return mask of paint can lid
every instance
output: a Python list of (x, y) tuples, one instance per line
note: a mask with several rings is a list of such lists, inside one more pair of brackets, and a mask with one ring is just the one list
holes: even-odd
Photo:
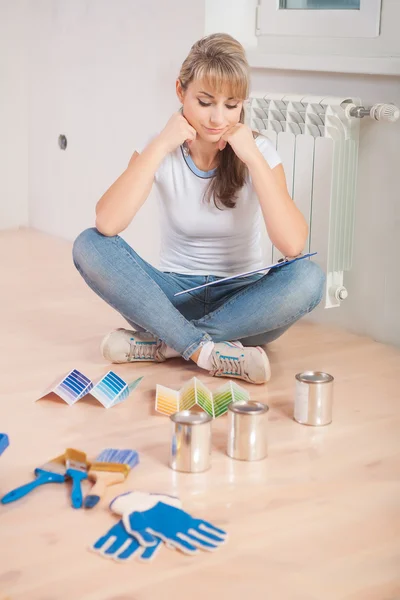
[(183, 410), (185, 411), (180, 411), (175, 413), (170, 416), (170, 419), (174, 422), (179, 424), (190, 425), (200, 425), (212, 421), (212, 417), (207, 414), (203, 412), (198, 412), (187, 410)]
[(232, 412), (244, 415), (256, 415), (263, 414), (269, 411), (269, 406), (263, 403), (256, 401), (238, 401), (232, 403), (228, 405), (228, 410)]
[(300, 373), (296, 374), (295, 378), (299, 381), (305, 383), (313, 384), (322, 383), (328, 383), (334, 380), (333, 376), (327, 373), (319, 371), (307, 371)]

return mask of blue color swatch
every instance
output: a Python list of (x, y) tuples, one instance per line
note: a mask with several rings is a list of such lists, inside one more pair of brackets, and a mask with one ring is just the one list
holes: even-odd
[(134, 388), (138, 385), (142, 378), (142, 377), (136, 380), (129, 385), (113, 371), (109, 371), (94, 387), (91, 391), (91, 395), (93, 396), (107, 408), (114, 406), (126, 399)]
[(79, 371), (74, 369), (52, 390), (63, 399), (67, 404), (71, 405), (87, 394), (93, 387), (92, 381)]

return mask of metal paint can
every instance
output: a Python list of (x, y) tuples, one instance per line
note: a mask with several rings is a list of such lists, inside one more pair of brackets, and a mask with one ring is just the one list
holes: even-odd
[(294, 408), (294, 418), (298, 423), (313, 426), (322, 426), (330, 424), (332, 420), (333, 394), (333, 384), (334, 380), (333, 376), (327, 373), (319, 371), (308, 371), (296, 374), (296, 384)]
[(230, 404), (228, 408), (228, 431), (227, 454), (234, 459), (251, 461), (260, 460), (266, 458), (268, 449), (267, 428), (269, 407), (261, 402), (251, 401), (238, 401)]
[(211, 466), (211, 425), (212, 419), (207, 413), (194, 412), (186, 410), (175, 413), (170, 416), (171, 426), (170, 466), (173, 470), (185, 472), (196, 473), (208, 470)]

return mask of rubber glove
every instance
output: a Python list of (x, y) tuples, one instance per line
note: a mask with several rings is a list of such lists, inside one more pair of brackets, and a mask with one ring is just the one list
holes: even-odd
[[(134, 557), (138, 558), (139, 560), (146, 561), (153, 559), (161, 547), (162, 540), (154, 536), (149, 536), (147, 540), (148, 544), (152, 543), (152, 545), (141, 546), (137, 539), (127, 532), (121, 519), (113, 526), (90, 547), (91, 550), (102, 555), (103, 557), (113, 559), (117, 561), (124, 561)], [(156, 495), (139, 492), (136, 492), (136, 506), (139, 508), (146, 508), (149, 504), (149, 496), (151, 496), (151, 503), (153, 503)], [(180, 505), (179, 500), (173, 497), (162, 495), (157, 495), (158, 499), (166, 503), (170, 502), (174, 505)], [(138, 513), (136, 523), (144, 530), (147, 524), (143, 519), (140, 525), (140, 514)]]
[(144, 494), (140, 492), (129, 492), (115, 498), (110, 505), (111, 510), (122, 517), (122, 521), (127, 533), (136, 538), (141, 546), (151, 546), (156, 544), (158, 539), (163, 540), (169, 547), (178, 549), (187, 554), (195, 554), (199, 549), (211, 551), (216, 549), (226, 541), (227, 533), (206, 521), (194, 518), (189, 514), (182, 510), (180, 500), (166, 496), (167, 502), (160, 495)]

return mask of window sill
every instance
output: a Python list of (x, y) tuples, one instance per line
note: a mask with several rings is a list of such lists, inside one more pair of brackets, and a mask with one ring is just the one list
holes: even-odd
[(400, 57), (395, 56), (391, 57), (363, 57), (330, 55), (322, 56), (283, 54), (265, 54), (253, 49), (248, 49), (246, 53), (250, 67), (255, 68), (310, 71), (330, 72), (360, 74), (395, 76), (400, 76)]

